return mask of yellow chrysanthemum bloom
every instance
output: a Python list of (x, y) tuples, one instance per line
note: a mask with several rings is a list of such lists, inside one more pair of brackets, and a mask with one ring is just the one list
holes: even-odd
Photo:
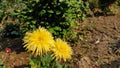
[(32, 32), (28, 32), (26, 33), (24, 38), (23, 39), (25, 45), (23, 46), (26, 47), (26, 48), (28, 51), (32, 51), (32, 54), (39, 55), (43, 55), (41, 54), (46, 53), (52, 49), (50, 48), (54, 46), (54, 41), (51, 33), (44, 28), (40, 27), (40, 28), (35, 30)]
[(55, 60), (60, 60), (60, 62), (62, 58), (64, 62), (65, 61), (68, 59), (71, 59), (71, 55), (73, 54), (71, 47), (66, 43), (68, 42), (62, 41), (62, 40), (58, 38), (57, 40), (56, 38), (55, 47), (53, 49), (53, 56), (57, 59)]

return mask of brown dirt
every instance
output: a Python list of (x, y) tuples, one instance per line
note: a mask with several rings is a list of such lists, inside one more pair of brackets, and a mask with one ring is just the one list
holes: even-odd
[[(78, 39), (79, 44), (78, 45), (73, 47), (75, 54), (75, 56), (74, 61), (75, 59), (75, 64), (73, 64), (73, 68), (87, 68), (94, 67), (96, 65), (100, 66), (102, 68), (118, 68), (118, 67), (120, 64), (119, 60), (118, 59), (120, 58), (118, 54), (116, 54), (116, 50), (117, 51), (120, 51), (118, 47), (120, 47), (120, 14), (113, 16), (105, 16), (93, 17), (87, 18), (85, 22), (81, 23), (79, 23), (79, 25), (80, 29), (76, 30), (79, 32), (78, 36), (83, 36), (84, 40), (80, 39)], [(91, 65), (90, 63), (89, 67), (81, 67), (81, 64), (79, 63), (84, 57), (88, 57), (90, 61)], [(86, 66), (87, 62), (88, 61), (84, 62), (83, 60), (83, 63), (86, 63), (82, 66)], [(117, 52), (118, 53), (120, 53), (120, 52)], [(75, 67), (76, 66), (78, 67)]]
[[(79, 28), (77, 30), (78, 34), (77, 41), (78, 41), (77, 45), (72, 45), (73, 50), (74, 52), (73, 59), (69, 61), (66, 64), (70, 65), (73, 68), (95, 68), (95, 66), (100, 66), (102, 68), (118, 68), (120, 65), (120, 60), (119, 62), (120, 50), (120, 13), (114, 16), (107, 16), (91, 17), (86, 19), (83, 23), (79, 23)], [(17, 52), (15, 51), (20, 49), (21, 45), (18, 44), (22, 42), (19, 38), (20, 42), (18, 43), (18, 41), (17, 39), (13, 40), (12, 40), (12, 41), (13, 42), (8, 44), (8, 42), (12, 42), (9, 40), (6, 44), (6, 41), (0, 43), (2, 45), (15, 45), (15, 49), (13, 49), (13, 52), (9, 55), (8, 55), (4, 52), (0, 52), (0, 59), (7, 57), (7, 58), (4, 63), (9, 68), (22, 68), (28, 65), (29, 61), (29, 58), (30, 54), (26, 52), (15, 53)], [(18, 45), (20, 46), (20, 47), (16, 47)]]
[(13, 52), (10, 54), (3, 52), (0, 53), (1, 57), (0, 58), (4, 59), (4, 63), (7, 68), (21, 68), (22, 66), (22, 68), (26, 66), (30, 66), (28, 65), (29, 61), (29, 54), (25, 52), (22, 52), (18, 54), (15, 52)]

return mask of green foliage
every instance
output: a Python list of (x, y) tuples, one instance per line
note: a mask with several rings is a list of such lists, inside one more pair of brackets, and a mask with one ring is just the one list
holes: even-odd
[(30, 62), (31, 68), (71, 68), (69, 66), (65, 66), (61, 65), (58, 61), (55, 61), (51, 55), (47, 54), (48, 55), (43, 55), (39, 57), (30, 57)]
[(6, 68), (4, 64), (3, 63), (3, 59), (0, 59), (0, 68)]
[[(117, 14), (118, 8), (117, 0), (84, 0), (87, 1), (89, 4), (90, 9), (95, 13), (96, 12), (102, 13), (100, 11), (100, 10), (106, 15)], [(97, 10), (98, 11), (95, 10), (96, 8)], [(119, 2), (119, 1), (118, 0), (118, 2)]]
[(78, 33), (76, 32), (70, 31), (68, 37), (69, 38), (65, 38), (70, 42), (75, 44), (73, 45), (77, 45), (78, 43), (78, 38), (77, 37)]
[(120, 8), (120, 0), (117, 0), (117, 4)]
[(118, 5), (117, 4), (113, 4), (109, 6), (104, 9), (103, 10), (104, 14), (109, 15), (114, 15), (118, 13)]
[(13, 38), (20, 37), (20, 28), (19, 24), (7, 23), (9, 24), (5, 24), (7, 25), (3, 28), (2, 32), (2, 36), (5, 38)]
[(118, 6), (116, 2), (118, 1), (116, 0), (109, 0), (111, 1), (107, 0), (100, 0), (100, 6), (104, 13), (108, 15), (115, 14), (117, 14), (118, 8)]
[(90, 9), (99, 8), (100, 8), (99, 1), (101, 0), (88, 0), (90, 5), (89, 4), (90, 8)]
[(24, 9), (26, 7), (22, 0), (0, 0), (0, 22), (2, 22), (6, 17), (10, 16), (14, 16), (15, 11), (20, 11)]
[(52, 32), (54, 36), (58, 36), (59, 34), (59, 37), (62, 37), (63, 34), (66, 34), (62, 32), (65, 31), (67, 32), (69, 27), (70, 27), (70, 24), (68, 22), (64, 22), (66, 21), (64, 17), (62, 17), (67, 8), (66, 5), (66, 4), (58, 2), (60, 1), (52, 0), (53, 1), (45, 0), (41, 1), (31, 0), (33, 1), (29, 1), (27, 4), (26, 2), (27, 6), (27, 7), (24, 11), (20, 12), (19, 13), (18, 17), (22, 20), (21, 21), (25, 22), (25, 26), (23, 27), (22, 32), (25, 33), (26, 31), (35, 29), (39, 27), (40, 26), (42, 26), (46, 28)]
[[(20, 36), (20, 29), (18, 24), (16, 23), (19, 23), (19, 20), (15, 17), (16, 13), (16, 11), (20, 11), (24, 9), (26, 7), (25, 2), (24, 4), (22, 0), (0, 0), (0, 33), (1, 33), (3, 37), (14, 38)], [(15, 23), (13, 24), (8, 24), (10, 23)]]
[(89, 4), (88, 3), (81, 0), (66, 0), (65, 2), (67, 3), (68, 9), (64, 16), (67, 18), (68, 22), (70, 22), (71, 25), (75, 24), (74, 23), (79, 21), (80, 20), (84, 21), (85, 18), (88, 13), (89, 9)]
[(22, 30), (23, 33), (27, 32), (26, 31), (35, 29), (39, 27), (40, 26), (42, 26), (46, 28), (56, 37), (66, 38), (67, 34), (68, 35), (71, 28), (72, 27), (76, 27), (78, 21), (80, 20), (84, 20), (86, 16), (88, 9), (88, 5), (81, 0), (74, 0), (76, 1), (70, 0), (51, 0), (53, 1), (45, 0), (40, 0), (42, 1), (37, 0), (33, 0), (31, 1), (26, 1), (27, 8), (26, 9), (22, 11), (17, 14), (17, 17), (21, 19), (22, 22), (24, 22), (24, 26)]

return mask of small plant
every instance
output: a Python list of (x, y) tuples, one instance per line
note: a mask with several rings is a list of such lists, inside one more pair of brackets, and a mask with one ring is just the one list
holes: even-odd
[(31, 68), (42, 68), (40, 67), (45, 68), (68, 68), (68, 66), (63, 66), (59, 64), (60, 61), (64, 61), (65, 62), (69, 59), (71, 59), (71, 56), (73, 52), (72, 51), (71, 47), (64, 41), (63, 41), (59, 38), (54, 41), (54, 38), (53, 38), (51, 33), (44, 28), (40, 27), (38, 28), (40, 29), (37, 29), (31, 32), (28, 32), (26, 33), (24, 39), (23, 37), (24, 44), (24, 48), (25, 46), (27, 50), (31, 52), (32, 52), (33, 57), (30, 57), (30, 62)]
[(87, 13), (88, 15), (89, 9), (89, 4), (88, 3), (81, 0), (67, 0), (65, 1), (63, 0), (63, 2), (67, 3), (68, 9), (64, 15), (65, 16), (67, 20), (70, 24), (72, 27), (76, 26), (76, 24), (80, 21), (84, 21), (86, 17)]
[(63, 68), (63, 66), (56, 61), (55, 62), (51, 55), (47, 54), (48, 55), (44, 55), (39, 57), (30, 57), (30, 62), (31, 68)]
[(30, 57), (30, 63), (29, 63), (31, 66), (31, 68), (72, 68), (70, 66), (64, 65), (64, 66), (59, 63), (59, 62), (54, 60), (51, 55), (47, 54), (48, 55), (44, 55), (39, 57), (32, 57), (34, 56)]
[(4, 64), (3, 63), (3, 59), (0, 59), (0, 68), (6, 68)]
[(7, 23), (9, 24), (5, 24), (7, 25), (3, 28), (2, 32), (2, 36), (5, 38), (15, 38), (20, 37), (20, 28), (19, 24)]

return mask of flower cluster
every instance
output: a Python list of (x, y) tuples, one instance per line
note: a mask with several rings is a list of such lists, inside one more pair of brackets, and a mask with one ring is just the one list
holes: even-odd
[(59, 38), (54, 41), (54, 39), (51, 33), (44, 28), (43, 27), (39, 27), (39, 28), (31, 32), (27, 32), (25, 35), (24, 39), (23, 37), (24, 45), (24, 47), (28, 50), (26, 51), (31, 51), (33, 55), (42, 55), (47, 53), (51, 51), (52, 51), (54, 58), (56, 58), (56, 60), (61, 60), (62, 58), (65, 62), (67, 59), (71, 59), (72, 51), (71, 47), (66, 43), (68, 42), (63, 41)]

